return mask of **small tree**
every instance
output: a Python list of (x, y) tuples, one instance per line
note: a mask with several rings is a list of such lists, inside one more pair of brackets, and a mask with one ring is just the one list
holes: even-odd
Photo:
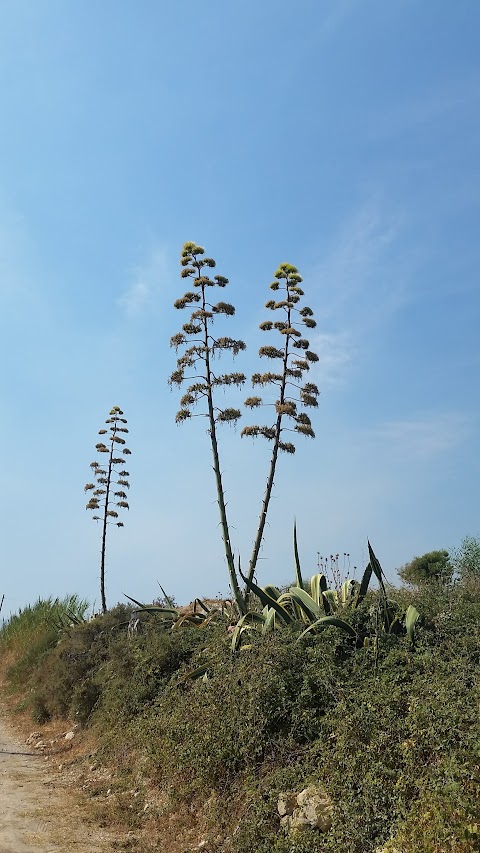
[[(242, 386), (247, 378), (243, 373), (233, 372), (220, 375), (214, 368), (215, 360), (228, 351), (233, 357), (246, 348), (244, 341), (213, 335), (214, 320), (218, 315), (231, 316), (235, 314), (235, 306), (222, 301), (212, 303), (210, 294), (215, 287), (224, 288), (229, 280), (219, 274), (211, 278), (204, 273), (216, 266), (215, 260), (204, 256), (204, 249), (192, 242), (186, 242), (181, 253), (181, 277), (190, 279), (194, 288), (175, 301), (174, 306), (177, 310), (193, 309), (187, 322), (183, 324), (182, 330), (171, 338), (171, 345), (177, 351), (182, 347), (183, 353), (177, 358), (177, 367), (170, 377), (169, 383), (180, 387), (186, 382), (190, 383), (180, 401), (181, 407), (176, 416), (176, 422), (181, 423), (195, 416), (207, 417), (213, 458), (213, 464), (224, 548), (232, 590), (240, 611), (244, 612), (244, 603), (237, 579), (227, 517), (225, 495), (220, 464), (216, 425), (223, 423), (236, 424), (241, 415), (240, 409), (218, 407), (216, 391), (231, 386)], [(204, 404), (204, 411), (193, 413), (193, 408), (200, 404)]]
[(319, 391), (313, 382), (303, 382), (304, 374), (308, 372), (311, 364), (318, 361), (318, 355), (310, 349), (310, 342), (302, 336), (301, 325), (313, 330), (316, 326), (311, 308), (298, 306), (305, 292), (299, 287), (302, 280), (296, 267), (282, 262), (275, 274), (275, 280), (270, 285), (271, 291), (283, 291), (283, 298), (278, 301), (271, 299), (264, 305), (268, 310), (281, 312), (282, 319), (277, 321), (268, 320), (261, 323), (260, 330), (267, 332), (274, 330), (282, 337), (280, 346), (260, 346), (259, 357), (281, 362), (276, 372), (254, 373), (251, 384), (255, 387), (272, 387), (275, 391), (275, 398), (272, 402), (264, 404), (260, 396), (250, 396), (245, 401), (245, 405), (252, 409), (266, 404), (274, 409), (274, 419), (267, 425), (244, 426), (241, 435), (255, 437), (261, 435), (273, 444), (267, 481), (247, 576), (252, 582), (261, 546), (274, 482), (279, 451), (291, 454), (295, 453), (295, 445), (283, 436), (286, 431), (314, 438), (310, 417), (301, 409), (317, 407)]
[(455, 576), (463, 583), (480, 582), (480, 539), (472, 536), (466, 536), (463, 540), (460, 547), (452, 551), (450, 558)]
[(449, 560), (449, 553), (445, 549), (426, 553), (420, 557), (416, 557), (397, 571), (403, 581), (409, 584), (419, 586), (434, 582), (447, 583), (451, 580), (453, 568)]
[[(94, 521), (102, 521), (102, 533), (100, 579), (100, 584), (102, 611), (106, 612), (107, 608), (105, 590), (105, 562), (107, 529), (108, 525), (113, 524), (118, 527), (124, 527), (123, 522), (117, 520), (122, 509), (129, 509), (125, 489), (129, 489), (129, 472), (123, 469), (125, 459), (131, 452), (126, 446), (125, 440), (121, 434), (129, 433), (125, 425), (127, 421), (123, 416), (123, 411), (117, 406), (113, 406), (105, 423), (110, 427), (99, 431), (99, 435), (108, 437), (96, 444), (97, 453), (108, 454), (108, 459), (104, 464), (94, 460), (90, 465), (96, 482), (85, 484), (85, 492), (91, 492), (91, 496), (85, 509), (101, 512), (93, 516)], [(120, 450), (120, 444), (122, 456), (115, 456)]]

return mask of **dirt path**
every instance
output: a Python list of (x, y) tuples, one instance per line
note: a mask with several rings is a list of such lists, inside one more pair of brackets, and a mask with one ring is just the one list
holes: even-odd
[(0, 714), (0, 853), (71, 853), (108, 853), (114, 849), (107, 835), (82, 823), (79, 804), (71, 793), (53, 774), (45, 757), (19, 741)]

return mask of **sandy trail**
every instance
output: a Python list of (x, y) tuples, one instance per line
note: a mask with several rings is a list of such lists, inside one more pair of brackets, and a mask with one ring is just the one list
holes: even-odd
[(17, 739), (4, 720), (0, 715), (0, 853), (79, 853), (106, 853), (113, 849), (106, 834), (96, 831), (82, 823), (79, 806), (68, 790), (56, 779), (43, 755), (34, 753)]

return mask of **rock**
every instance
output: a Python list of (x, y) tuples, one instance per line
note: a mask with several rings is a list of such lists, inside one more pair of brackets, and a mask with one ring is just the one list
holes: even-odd
[(66, 733), (65, 732), (64, 739), (68, 741), (72, 740), (75, 736), (75, 735), (74, 731), (70, 731)]
[(280, 817), (287, 815), (293, 815), (294, 810), (297, 806), (297, 794), (290, 792), (285, 792), (279, 794), (277, 807)]
[(404, 853), (399, 848), (390, 846), (390, 842), (389, 842), (386, 847), (377, 847), (375, 853)]
[(333, 820), (333, 803), (326, 791), (321, 786), (311, 784), (297, 794), (290, 792), (280, 793), (277, 805), (281, 826), (287, 831), (298, 833), (308, 828), (315, 828), (324, 833), (331, 828)]
[(43, 740), (40, 740), (35, 744), (34, 749), (40, 749), (40, 750), (45, 748), (45, 744)]
[(26, 745), (30, 745), (35, 742), (34, 741), (38, 740), (42, 737), (40, 732), (35, 731), (30, 734), (26, 740)]
[(306, 819), (310, 826), (318, 828), (320, 831), (325, 832), (331, 828), (333, 815), (333, 804), (327, 793), (321, 788), (314, 785), (310, 785), (297, 796), (298, 805), (302, 808)]
[(303, 808), (296, 808), (293, 813), (293, 814), (289, 819), (289, 828), (290, 832), (297, 834), (309, 829), (312, 825), (307, 817), (305, 812)]

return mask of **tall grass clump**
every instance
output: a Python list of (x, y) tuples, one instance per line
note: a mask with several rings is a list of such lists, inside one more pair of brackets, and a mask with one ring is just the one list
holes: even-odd
[(21, 608), (4, 623), (0, 630), (0, 664), (12, 683), (23, 684), (42, 659), (58, 642), (64, 631), (70, 627), (83, 621), (89, 605), (87, 601), (76, 595), (69, 595), (62, 599), (56, 598), (40, 599), (34, 604)]

